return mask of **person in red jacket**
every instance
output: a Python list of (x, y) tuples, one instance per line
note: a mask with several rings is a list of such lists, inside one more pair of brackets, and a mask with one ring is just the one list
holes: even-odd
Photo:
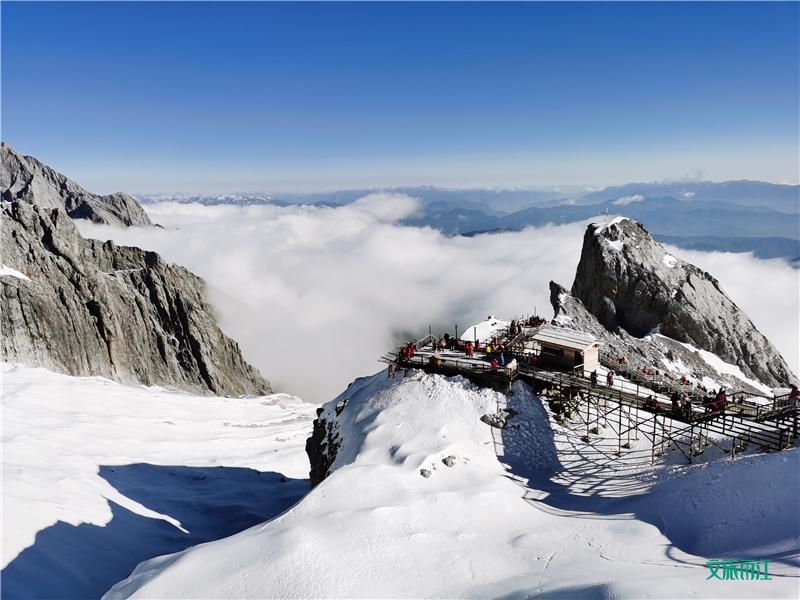
[(724, 411), (727, 403), (727, 397), (724, 388), (721, 388), (717, 396), (717, 411)]
[(607, 376), (607, 386), (612, 387), (614, 382), (614, 372), (613, 370), (609, 370)]

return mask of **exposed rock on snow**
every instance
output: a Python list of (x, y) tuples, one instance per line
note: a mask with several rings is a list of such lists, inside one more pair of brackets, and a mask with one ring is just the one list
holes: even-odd
[(679, 261), (667, 253), (641, 225), (628, 219), (616, 219), (606, 226), (589, 225), (585, 234), (581, 256), (571, 294), (609, 331), (623, 329), (632, 336), (643, 337), (657, 328), (665, 336), (713, 353), (742, 370), (746, 376), (755, 378), (770, 386), (775, 386), (798, 381), (776, 349), (726, 294), (711, 275), (692, 265)]
[(32, 157), (21, 155), (3, 141), (0, 145), (0, 196), (3, 201), (19, 201), (37, 205), (46, 208), (63, 208), (72, 219), (87, 219), (97, 223), (126, 226), (137, 225), (153, 225), (144, 210), (131, 195), (119, 193), (102, 196), (90, 193), (79, 185)]
[[(306, 452), (308, 456), (310, 465), (309, 479), (312, 487), (316, 486), (328, 476), (330, 469), (336, 458), (337, 452), (341, 444), (338, 429), (334, 428), (335, 420), (323, 418), (323, 411), (320, 407), (317, 412), (317, 417), (314, 421), (312, 435), (306, 440)], [(342, 412), (334, 410), (337, 417)]]
[(481, 421), (493, 427), (501, 429), (506, 427), (507, 424), (510, 419), (518, 413), (512, 409), (500, 409), (498, 412), (481, 416)]
[(156, 253), (83, 238), (62, 208), (47, 208), (19, 201), (2, 204), (2, 237), (3, 259), (8, 268), (25, 274), (27, 278), (3, 277), (0, 298), (3, 360), (44, 367), (74, 375), (101, 375), (125, 383), (172, 386), (198, 392), (212, 392), (219, 395), (258, 395), (270, 392), (269, 383), (242, 358), (238, 345), (219, 330), (212, 307), (205, 301), (203, 281), (182, 267), (166, 264)]

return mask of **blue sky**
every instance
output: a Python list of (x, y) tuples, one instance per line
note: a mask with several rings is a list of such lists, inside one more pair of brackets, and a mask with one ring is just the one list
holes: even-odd
[(798, 183), (800, 4), (692, 3), (471, 4), (93, 3), (2, 3), (2, 136), (20, 151), (39, 157), (95, 191), (275, 191), (399, 185), (498, 186), (604, 185), (621, 182), (703, 176), (715, 180), (747, 178)]

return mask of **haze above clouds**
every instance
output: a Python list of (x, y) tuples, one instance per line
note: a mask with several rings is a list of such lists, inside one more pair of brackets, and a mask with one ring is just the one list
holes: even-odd
[[(508, 317), (537, 313), (551, 318), (548, 283), (551, 279), (570, 287), (578, 263), (585, 223), (529, 228), (524, 231), (450, 238), (433, 229), (402, 226), (396, 223), (420, 209), (416, 200), (404, 195), (374, 194), (342, 207), (208, 206), (166, 203), (147, 206), (151, 218), (167, 229), (136, 228), (121, 230), (81, 223), (83, 234), (155, 250), (168, 261), (182, 264), (207, 280), (211, 299), (219, 311), (223, 330), (241, 344), (245, 357), (271, 379), (275, 388), (317, 403), (331, 399), (355, 378), (381, 369), (377, 359), (402, 340), (423, 337), (430, 323), (437, 336), (459, 325), (459, 330), (492, 314)], [(688, 252), (673, 247), (670, 252), (711, 272), (797, 370), (798, 273), (781, 260), (761, 261), (746, 255)]]

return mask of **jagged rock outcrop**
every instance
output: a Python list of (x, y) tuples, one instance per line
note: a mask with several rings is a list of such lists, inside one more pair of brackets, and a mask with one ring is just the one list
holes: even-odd
[(32, 157), (19, 154), (3, 141), (0, 145), (0, 197), (4, 201), (18, 201), (36, 205), (46, 208), (63, 208), (72, 219), (87, 219), (97, 223), (125, 226), (138, 225), (153, 225), (144, 210), (131, 195), (123, 193), (116, 193), (102, 196), (90, 193), (76, 183)]
[(81, 376), (100, 375), (122, 382), (169, 386), (195, 391), (235, 396), (270, 393), (269, 383), (242, 358), (238, 345), (219, 330), (213, 310), (204, 297), (204, 281), (182, 267), (166, 264), (156, 253), (83, 238), (64, 210), (19, 201), (2, 203), (2, 261), (14, 271), (3, 269), (0, 299), (3, 359)]
[(797, 381), (778, 351), (750, 320), (722, 290), (717, 280), (705, 271), (671, 256), (639, 223), (619, 217), (604, 227), (591, 223), (585, 233), (582, 252), (571, 293), (607, 331), (623, 332), (638, 339), (652, 332), (658, 332), (667, 337), (706, 350), (739, 367), (744, 374), (771, 386), (778, 386)]
[(639, 371), (643, 368), (656, 369), (676, 377), (686, 376), (698, 382), (717, 382), (712, 387), (722, 386), (728, 390), (745, 390), (759, 395), (764, 391), (728, 373), (721, 372), (711, 365), (698, 353), (688, 348), (681, 343), (662, 335), (649, 335), (639, 338), (630, 335), (623, 329), (619, 328), (615, 331), (609, 331), (585, 308), (580, 300), (570, 295), (569, 291), (560, 285), (550, 281), (551, 301), (555, 314), (552, 324), (592, 334), (602, 342), (601, 352), (613, 362), (624, 356), (627, 362), (624, 368)]
[(306, 441), (306, 452), (309, 458), (310, 469), (309, 474), (310, 483), (312, 488), (322, 482), (329, 474), (337, 455), (341, 442), (337, 424), (331, 420), (326, 420), (323, 414), (323, 408), (318, 408), (317, 417), (313, 423), (312, 435)]

